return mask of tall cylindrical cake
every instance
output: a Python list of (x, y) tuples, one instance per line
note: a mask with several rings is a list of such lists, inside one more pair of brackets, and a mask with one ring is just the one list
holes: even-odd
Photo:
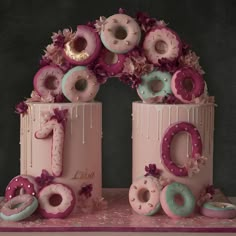
[[(99, 199), (101, 196), (102, 184), (101, 155), (102, 121), (102, 104), (94, 101), (89, 103), (28, 103), (28, 110), (27, 114), (21, 116), (21, 129), (20, 133), (21, 155), (21, 174), (24, 175), (40, 176), (43, 169), (47, 170), (50, 175), (53, 175), (53, 170), (61, 170), (55, 174), (55, 182), (63, 183), (69, 186), (73, 189), (76, 196), (78, 195), (78, 192), (84, 184), (92, 184), (93, 187), (92, 196)], [(62, 111), (66, 111), (66, 120), (64, 126), (64, 133), (60, 141), (60, 132), (57, 131), (57, 127), (53, 125), (51, 130), (47, 131), (50, 126), (50, 122), (55, 115), (54, 113), (55, 109)], [(38, 137), (40, 132), (44, 129), (50, 135)], [(50, 116), (52, 117), (48, 122), (44, 121)], [(59, 142), (57, 147), (55, 144)]]
[[(133, 181), (145, 173), (144, 168), (150, 164), (156, 164), (157, 168), (161, 170), (163, 176), (170, 180), (185, 184), (190, 187), (196, 197), (200, 194), (201, 190), (213, 181), (213, 143), (214, 121), (214, 103), (204, 104), (181, 104), (177, 105), (159, 104), (147, 104), (140, 102), (133, 102), (133, 124), (132, 128), (133, 150)], [(196, 161), (196, 149), (201, 152), (198, 161)]]

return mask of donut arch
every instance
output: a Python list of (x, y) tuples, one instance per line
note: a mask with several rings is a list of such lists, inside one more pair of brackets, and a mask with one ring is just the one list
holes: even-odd
[(173, 124), (168, 128), (167, 129), (163, 137), (161, 145), (161, 159), (163, 164), (170, 172), (171, 173), (176, 176), (184, 177), (188, 176), (188, 169), (184, 166), (185, 167), (180, 167), (178, 166), (172, 161), (170, 151), (171, 143), (175, 135), (176, 135), (181, 132), (186, 132), (191, 136), (192, 142), (192, 153), (191, 158), (197, 158), (197, 156), (202, 155), (202, 142), (200, 134), (197, 128), (192, 124), (188, 122), (179, 122), (174, 124)]

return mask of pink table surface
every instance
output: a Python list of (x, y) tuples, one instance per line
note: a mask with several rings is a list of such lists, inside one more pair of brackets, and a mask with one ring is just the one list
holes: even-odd
[[(139, 215), (133, 212), (128, 202), (128, 189), (104, 189), (103, 191), (105, 199), (108, 201), (108, 209), (87, 214), (83, 213), (74, 214), (65, 219), (41, 219), (37, 214), (28, 219), (20, 222), (9, 222), (0, 220), (0, 232), (83, 232), (105, 231), (108, 232), (236, 232), (236, 219), (231, 219), (219, 220), (197, 215), (191, 218), (186, 218), (178, 220), (174, 220), (169, 218), (163, 213), (151, 217)], [(219, 190), (215, 196), (216, 200), (228, 201), (220, 191)]]

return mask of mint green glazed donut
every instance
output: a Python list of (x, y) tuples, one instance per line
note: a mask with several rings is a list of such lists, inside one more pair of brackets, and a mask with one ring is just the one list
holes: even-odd
[[(193, 194), (189, 188), (185, 185), (180, 183), (174, 182), (168, 185), (162, 190), (160, 198), (162, 208), (164, 211), (169, 217), (177, 219), (178, 218), (186, 217), (190, 216), (193, 212), (195, 208), (195, 198)], [(176, 201), (176, 197), (178, 197), (179, 196), (182, 198), (183, 202), (182, 204), (178, 204)]]
[[(150, 102), (155, 100), (155, 98), (160, 97), (164, 97), (172, 93), (171, 86), (171, 79), (172, 77), (170, 73), (166, 72), (157, 71), (153, 71), (148, 74), (146, 74), (141, 77), (142, 81), (142, 83), (138, 86), (137, 90), (138, 94), (143, 101)], [(159, 80), (162, 84), (162, 88), (159, 90), (155, 91), (155, 83), (158, 82)]]

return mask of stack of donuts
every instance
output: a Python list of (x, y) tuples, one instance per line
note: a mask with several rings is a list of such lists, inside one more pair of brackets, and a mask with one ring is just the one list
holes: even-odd
[(199, 57), (190, 48), (187, 44), (182, 41), (176, 32), (168, 27), (165, 22), (151, 17), (144, 13), (139, 13), (134, 18), (126, 14), (124, 10), (120, 9), (118, 13), (107, 18), (103, 16), (97, 20), (84, 25), (78, 25), (76, 31), (65, 29), (52, 35), (52, 43), (47, 46), (44, 54), (40, 63), (40, 70), (36, 73), (33, 83), (35, 92), (42, 102), (91, 102), (95, 97), (101, 84), (105, 83), (110, 77), (116, 77), (127, 84), (136, 89), (139, 96), (146, 103), (195, 103), (207, 97), (207, 93), (206, 84), (203, 78), (204, 72), (199, 64)]

